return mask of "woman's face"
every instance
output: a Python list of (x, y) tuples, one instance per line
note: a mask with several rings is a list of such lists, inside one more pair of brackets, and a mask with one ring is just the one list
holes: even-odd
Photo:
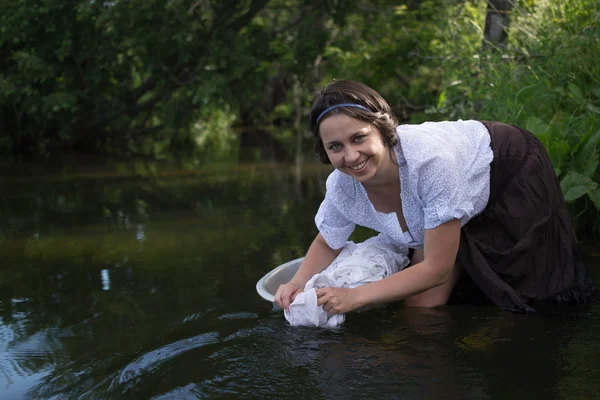
[(373, 125), (364, 121), (352, 118), (342, 113), (338, 113), (324, 119), (320, 124), (320, 135), (325, 149), (330, 161), (335, 168), (361, 182), (369, 181), (376, 175), (382, 164), (389, 156), (389, 151), (384, 145), (379, 130)]

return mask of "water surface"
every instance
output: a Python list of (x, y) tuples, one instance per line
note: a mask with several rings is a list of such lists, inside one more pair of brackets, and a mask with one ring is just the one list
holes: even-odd
[[(306, 166), (301, 177), (294, 176), (292, 166), (267, 164), (174, 168), (147, 162), (108, 162), (99, 167), (79, 161), (58, 165), (13, 165), (3, 168), (0, 184), (0, 399), (125, 398), (129, 399), (278, 398), (285, 396), (316, 398), (480, 399), (545, 398), (571, 399), (596, 397), (600, 391), (600, 308), (570, 309), (544, 316), (515, 315), (492, 307), (449, 306), (434, 310), (404, 309), (394, 305), (348, 316), (346, 323), (337, 331), (288, 327), (283, 317), (255, 293), (254, 283), (266, 272), (285, 261), (302, 256), (316, 233), (312, 219), (323, 195), (327, 169)], [(597, 246), (587, 245), (587, 262), (599, 282), (600, 260)], [(353, 239), (362, 241), (369, 233), (360, 230)]]

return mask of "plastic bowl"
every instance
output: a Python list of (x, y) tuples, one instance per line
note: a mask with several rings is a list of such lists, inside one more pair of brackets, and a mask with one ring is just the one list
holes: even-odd
[(290, 261), (279, 266), (270, 271), (257, 282), (256, 289), (259, 295), (266, 300), (273, 303), (274, 301), (274, 295), (281, 284), (289, 282), (298, 270), (304, 258), (302, 257)]

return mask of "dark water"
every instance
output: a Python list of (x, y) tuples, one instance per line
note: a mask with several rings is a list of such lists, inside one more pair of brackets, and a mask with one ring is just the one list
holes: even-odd
[[(0, 399), (93, 399), (300, 398), (391, 398), (406, 399), (501, 398), (586, 399), (600, 396), (600, 307), (543, 316), (516, 315), (488, 307), (451, 306), (435, 310), (402, 309), (396, 305), (351, 315), (339, 330), (289, 328), (282, 316), (256, 294), (254, 284), (264, 273), (287, 260), (301, 256), (316, 233), (312, 219), (323, 193), (326, 170), (306, 167), (302, 179), (295, 179), (289, 166), (258, 165), (200, 168), (163, 168), (150, 163), (110, 163), (106, 168), (88, 167), (82, 161), (55, 168), (14, 165), (3, 169), (0, 181)], [(587, 246), (587, 260), (596, 277), (600, 276), (600, 258), (596, 246)]]

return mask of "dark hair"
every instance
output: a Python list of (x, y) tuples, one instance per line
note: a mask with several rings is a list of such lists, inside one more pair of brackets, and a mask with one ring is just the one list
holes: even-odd
[[(323, 164), (331, 164), (319, 133), (319, 124), (329, 116), (341, 113), (353, 118), (371, 123), (379, 130), (385, 147), (391, 149), (399, 142), (396, 133), (397, 121), (388, 104), (379, 93), (362, 83), (349, 80), (335, 80), (316, 94), (311, 110), (309, 120), (310, 128), (315, 138), (315, 152)], [(317, 122), (319, 115), (329, 107), (343, 103), (350, 103), (362, 106), (371, 111), (366, 111), (356, 107), (341, 107), (333, 109), (326, 114)]]

